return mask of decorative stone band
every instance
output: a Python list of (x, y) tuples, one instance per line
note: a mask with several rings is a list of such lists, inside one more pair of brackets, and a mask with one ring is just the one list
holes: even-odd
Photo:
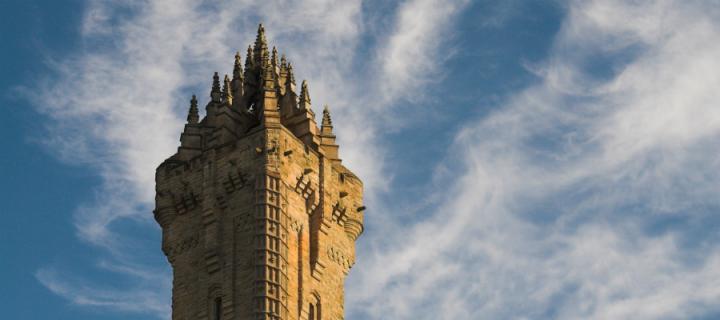
[(198, 245), (199, 241), (199, 236), (197, 233), (189, 237), (163, 247), (162, 249), (168, 258), (169, 261), (172, 262), (176, 259), (176, 257), (194, 248)]

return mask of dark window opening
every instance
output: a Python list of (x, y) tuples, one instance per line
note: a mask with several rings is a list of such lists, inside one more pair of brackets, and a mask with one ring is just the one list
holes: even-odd
[(318, 300), (315, 304), (311, 303), (309, 305), (309, 315), (308, 320), (321, 320), (321, 305), (319, 301)]
[(214, 300), (214, 320), (221, 320), (222, 312), (222, 298), (219, 297)]
[(320, 320), (322, 319), (321, 314), (321, 305), (319, 301), (318, 301), (315, 308), (316, 309), (315, 311), (316, 315), (315, 313), (316, 320)]

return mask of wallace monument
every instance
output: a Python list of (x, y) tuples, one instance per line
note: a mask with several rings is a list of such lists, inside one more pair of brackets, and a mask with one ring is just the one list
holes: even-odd
[(243, 66), (240, 54), (235, 56), (232, 78), (225, 76), (223, 82), (215, 72), (205, 115), (201, 120), (196, 99), (193, 95), (177, 152), (162, 163), (156, 170), (156, 205), (154, 215), (162, 230), (162, 249), (173, 269), (172, 320), (287, 320), (335, 320), (344, 318), (344, 281), (355, 260), (355, 241), (363, 230), (363, 186), (359, 178), (343, 165), (339, 155), (329, 111), (324, 107), (320, 128), (316, 122), (306, 81), (297, 89), (292, 64), (273, 49), (269, 52), (262, 24), (254, 44), (248, 48)]

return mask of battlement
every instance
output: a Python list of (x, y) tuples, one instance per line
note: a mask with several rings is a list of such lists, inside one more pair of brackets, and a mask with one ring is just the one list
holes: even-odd
[(210, 101), (206, 104), (206, 116), (200, 120), (196, 95), (192, 97), (185, 127), (181, 136), (181, 144), (176, 154), (168, 160), (188, 161), (206, 151), (239, 139), (257, 129), (282, 126), (286, 128), (309, 148), (322, 154), (337, 163), (341, 161), (338, 155), (338, 150), (328, 108), (324, 108), (321, 129), (316, 122), (307, 82), (303, 81), (298, 94), (292, 63), (283, 55), (279, 57), (276, 47), (269, 51), (264, 28), (261, 23), (258, 29), (256, 40), (253, 45), (248, 46), (243, 68), (242, 58), (239, 52), (235, 55), (232, 78), (225, 74), (222, 86), (218, 73), (214, 73), (210, 94)]

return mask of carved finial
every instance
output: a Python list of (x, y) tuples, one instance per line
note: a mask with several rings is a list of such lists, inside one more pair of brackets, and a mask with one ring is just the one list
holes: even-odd
[(243, 90), (244, 78), (240, 53), (238, 51), (235, 56), (234, 66), (233, 71), (233, 78), (231, 82), (231, 93), (234, 98), (236, 96), (240, 98), (243, 94)]
[(259, 23), (257, 35), (254, 48), (254, 57), (256, 62), (258, 66), (264, 67), (268, 61), (269, 58), (268, 53), (267, 42), (263, 25)]
[(329, 107), (325, 104), (323, 111), (322, 127), (321, 131), (325, 132), (325, 128), (329, 128), (330, 133), (332, 130), (332, 122), (330, 114)]
[(299, 105), (300, 109), (310, 109), (311, 103), (311, 102), (308, 89), (307, 81), (305, 80), (304, 79), (301, 85), (301, 89)]
[(273, 67), (277, 67), (279, 66), (278, 57), (278, 52), (276, 48), (276, 47), (273, 46), (272, 53), (272, 63)]
[(187, 122), (190, 124), (197, 124), (199, 121), (199, 116), (197, 104), (197, 99), (194, 93), (190, 101), (190, 107), (187, 118)]
[(217, 72), (215, 72), (213, 78), (213, 83), (212, 87), (211, 94), (210, 94), (212, 102), (221, 102), (221, 96), (222, 96), (220, 87), (219, 76)]
[(224, 80), (222, 92), (223, 100), (229, 104), (232, 104), (232, 101), (233, 97), (232, 92), (230, 88), (231, 87), (230, 83), (230, 79), (226, 73)]
[(262, 23), (259, 23), (258, 28), (257, 34), (258, 40), (262, 35), (263, 41), (264, 39), (264, 27)]
[(295, 81), (294, 74), (292, 65), (289, 61), (287, 64), (287, 70), (288, 74), (287, 78), (288, 84), (295, 84)]
[(287, 62), (286, 58), (284, 54), (281, 55), (280, 63), (281, 69), (286, 69), (287, 67)]
[(235, 56), (233, 74), (233, 80), (242, 78), (242, 72), (243, 74), (242, 65), (241, 56), (238, 51)]
[(248, 45), (245, 63), (245, 71), (250, 70), (251, 66), (252, 68), (253, 57), (253, 53), (252, 46), (250, 45)]
[(336, 137), (333, 132), (333, 128), (329, 108), (326, 104), (324, 107), (322, 121), (320, 131), (320, 148), (328, 159), (339, 162), (341, 161), (338, 154), (338, 146), (335, 142)]

